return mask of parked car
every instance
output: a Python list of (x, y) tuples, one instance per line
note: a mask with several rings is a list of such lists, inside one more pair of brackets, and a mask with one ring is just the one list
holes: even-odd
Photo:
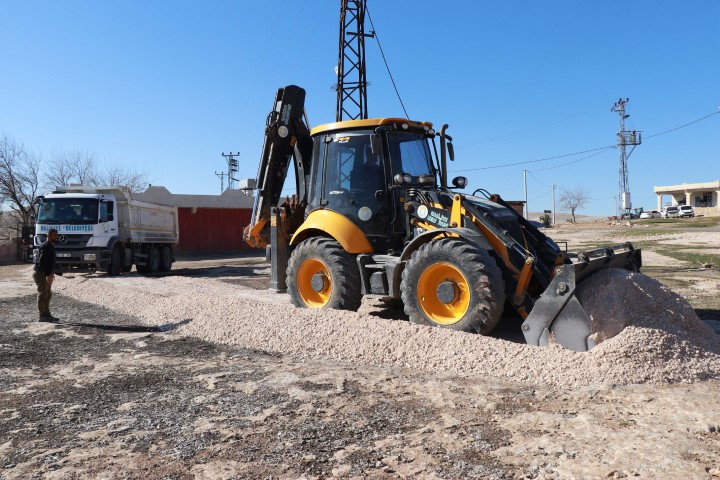
[(693, 217), (695, 216), (693, 207), (690, 205), (682, 205), (680, 206), (679, 207), (679, 215), (681, 218), (684, 217)]
[(635, 213), (629, 212), (624, 212), (626, 213), (622, 213), (620, 217), (621, 220), (630, 220), (637, 219), (638, 217)]
[(680, 216), (679, 206), (669, 206), (664, 208), (661, 214), (662, 219), (663, 218), (679, 218)]
[(646, 219), (661, 218), (661, 213), (657, 211), (653, 210), (649, 211), (645, 211), (640, 214), (640, 219)]

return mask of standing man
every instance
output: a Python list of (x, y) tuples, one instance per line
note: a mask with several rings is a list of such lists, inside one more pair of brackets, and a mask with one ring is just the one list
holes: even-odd
[(56, 322), (60, 320), (50, 314), (51, 287), (54, 279), (54, 269), (56, 257), (55, 252), (55, 244), (59, 238), (58, 230), (51, 228), (48, 232), (47, 239), (39, 248), (36, 262), (34, 265), (33, 278), (37, 286), (38, 295), (37, 302), (40, 322)]

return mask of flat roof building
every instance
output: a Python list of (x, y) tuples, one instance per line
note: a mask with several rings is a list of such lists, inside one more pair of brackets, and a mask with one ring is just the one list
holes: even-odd
[[(677, 185), (665, 186), (655, 186), (654, 191), (658, 197), (658, 210), (662, 210), (663, 207), (669, 205), (690, 205), (694, 207), (696, 214), (715, 215), (720, 215), (720, 209), (718, 206), (718, 199), (720, 196), (720, 180), (703, 183), (685, 183)], [(664, 202), (664, 196), (669, 196), (669, 202)]]

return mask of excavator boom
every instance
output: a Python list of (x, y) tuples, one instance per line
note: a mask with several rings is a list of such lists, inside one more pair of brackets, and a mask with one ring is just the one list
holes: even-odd
[(250, 245), (257, 248), (264, 248), (270, 244), (270, 234), (269, 223), (272, 208), (279, 204), (290, 164), (290, 159), (294, 156), (295, 185), (296, 193), (300, 202), (304, 201), (312, 149), (309, 130), (303, 119), (304, 113), (305, 89), (291, 85), (277, 90), (272, 110), (267, 118), (263, 146), (256, 181), (255, 197), (251, 221), (244, 231), (244, 240)]

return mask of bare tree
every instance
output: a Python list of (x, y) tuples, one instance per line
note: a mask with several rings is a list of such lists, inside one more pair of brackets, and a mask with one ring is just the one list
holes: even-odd
[(9, 206), (10, 210), (16, 213), (24, 227), (32, 224), (34, 214), (33, 205), (38, 193), (39, 185), (40, 158), (26, 151), (24, 147), (6, 135), (0, 138), (0, 198)]
[(149, 182), (146, 173), (139, 172), (132, 168), (128, 168), (115, 164), (111, 164), (98, 174), (96, 185), (107, 185), (127, 187), (131, 192), (136, 192), (143, 191), (148, 188)]
[(47, 165), (47, 169), (44, 173), (45, 182), (50, 190), (73, 183), (84, 185), (97, 185), (98, 171), (95, 154), (86, 150), (77, 149), (71, 152), (54, 152), (50, 160)]
[(572, 218), (572, 222), (576, 223), (575, 212), (576, 210), (584, 207), (589, 202), (589, 196), (582, 188), (576, 187), (571, 190), (564, 190), (564, 192), (560, 199), (560, 202), (563, 207), (571, 211)]
[(134, 192), (145, 190), (149, 183), (146, 174), (117, 164), (112, 164), (104, 168), (99, 167), (94, 153), (77, 149), (71, 152), (55, 152), (49, 164), (49, 171), (45, 173), (45, 180), (50, 189), (74, 183), (86, 186), (123, 186)]

